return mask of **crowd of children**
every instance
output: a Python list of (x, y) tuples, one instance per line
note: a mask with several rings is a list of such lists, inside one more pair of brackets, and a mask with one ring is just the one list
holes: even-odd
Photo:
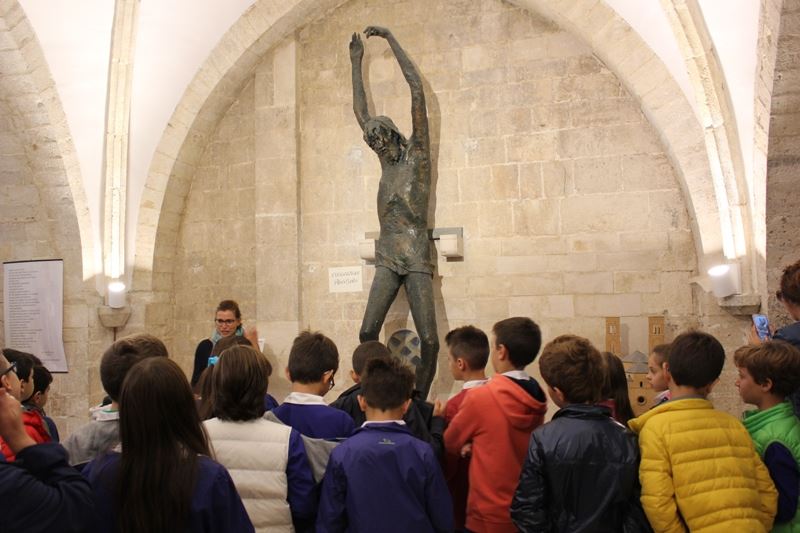
[[(634, 419), (628, 397), (624, 368), (617, 355), (599, 352), (587, 338), (564, 334), (546, 343), (537, 362), (542, 384), (526, 372), (538, 357), (543, 338), (538, 325), (528, 317), (511, 317), (495, 323), (488, 335), (473, 326), (458, 327), (445, 336), (450, 372), (464, 387), (444, 405), (427, 403), (414, 388), (415, 373), (377, 341), (364, 342), (353, 353), (351, 377), (355, 384), (329, 406), (325, 401), (339, 367), (339, 353), (333, 341), (321, 333), (304, 331), (293, 342), (286, 371), (293, 389), (280, 406), (267, 392), (272, 366), (251, 340), (217, 342), (194, 390), (161, 341), (143, 333), (118, 340), (103, 354), (99, 374), (109, 402), (60, 446), (56, 427), (44, 412), (52, 377), (35, 356), (6, 348), (0, 356), (0, 492), (2, 531), (140, 531), (501, 532), (756, 532), (800, 530), (800, 425), (791, 400), (800, 387), (800, 350), (786, 338), (755, 342), (734, 352), (741, 400), (756, 407), (739, 419), (714, 409), (708, 397), (720, 377), (726, 358), (722, 345), (709, 333), (687, 330), (668, 344), (651, 349), (648, 380), (658, 394), (649, 411)], [(800, 308), (799, 296), (788, 283), (781, 298)], [(559, 409), (545, 422), (548, 398)]]

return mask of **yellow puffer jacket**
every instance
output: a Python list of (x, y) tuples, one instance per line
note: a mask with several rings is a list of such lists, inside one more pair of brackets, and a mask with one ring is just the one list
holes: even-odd
[(639, 435), (641, 458), (639, 475), (642, 487), (641, 503), (655, 532), (730, 533), (767, 533), (772, 526), (777, 504), (777, 493), (767, 470), (755, 450), (749, 434), (740, 421), (725, 413), (714, 410), (710, 401), (700, 398), (688, 398), (669, 401), (630, 421), (629, 427)]

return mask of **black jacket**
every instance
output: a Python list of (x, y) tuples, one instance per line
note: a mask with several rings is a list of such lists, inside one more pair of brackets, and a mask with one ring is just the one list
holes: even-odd
[[(558, 411), (550, 422), (536, 429), (531, 436), (528, 453), (511, 507), (511, 518), (521, 532), (550, 532), (589, 533), (648, 531), (649, 527), (638, 503), (639, 495), (638, 475), (639, 451), (635, 435), (611, 418), (608, 407), (587, 405), (568, 405)], [(625, 520), (629, 522), (645, 521), (640, 527), (622, 527)]]
[[(403, 419), (406, 423), (409, 430), (416, 437), (430, 444), (438, 458), (442, 458), (443, 448), (443, 435), (445, 423), (443, 417), (433, 417), (433, 405), (421, 399), (419, 391), (415, 390), (411, 403)], [(357, 397), (361, 389), (360, 384), (356, 384), (343, 392), (330, 406), (346, 412), (352, 417), (358, 428), (366, 421), (365, 415), (358, 404)]]

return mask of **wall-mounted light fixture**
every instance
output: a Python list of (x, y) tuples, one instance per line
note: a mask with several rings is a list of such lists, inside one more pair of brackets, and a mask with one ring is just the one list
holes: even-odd
[(718, 298), (724, 298), (732, 295), (741, 293), (741, 281), (739, 265), (735, 263), (730, 263), (726, 264), (720, 264), (709, 268), (707, 272), (709, 276), (711, 284), (711, 292)]
[(117, 309), (125, 307), (126, 303), (126, 285), (121, 281), (117, 280), (113, 280), (108, 284), (106, 297), (107, 301), (107, 305), (112, 308)]
[(131, 309), (126, 306), (126, 301), (127, 289), (125, 283), (117, 279), (112, 279), (108, 284), (106, 292), (106, 306), (98, 306), (98, 314), (100, 321), (103, 326), (114, 330), (114, 340), (116, 340), (117, 330), (122, 327), (124, 327), (131, 315)]

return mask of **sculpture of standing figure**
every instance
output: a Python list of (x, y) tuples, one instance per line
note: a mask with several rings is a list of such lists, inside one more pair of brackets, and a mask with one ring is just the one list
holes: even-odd
[(386, 315), (400, 288), (404, 286), (416, 329), (421, 341), (421, 363), (416, 372), (416, 384), (423, 397), (427, 396), (436, 371), (439, 346), (433, 294), (431, 260), (427, 218), (431, 185), (431, 164), (429, 132), (425, 98), (421, 79), (417, 70), (395, 38), (388, 29), (370, 26), (364, 32), (367, 38), (377, 36), (386, 39), (410, 88), (413, 133), (407, 140), (390, 118), (383, 116), (373, 117), (369, 115), (361, 67), (364, 49), (360, 36), (354, 32), (349, 46), (352, 66), (353, 107), (365, 141), (378, 156), (382, 169), (377, 199), (380, 234), (376, 244), (376, 262), (375, 273), (359, 336), (360, 341), (377, 340)]

